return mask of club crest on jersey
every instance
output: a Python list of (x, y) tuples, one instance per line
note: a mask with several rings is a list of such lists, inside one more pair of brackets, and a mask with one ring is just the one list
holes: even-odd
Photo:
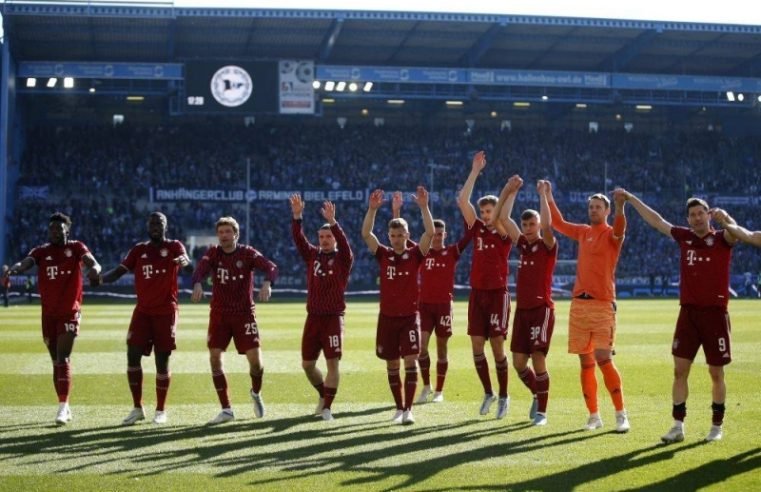
[(52, 256), (48, 256), (44, 259), (47, 261), (51, 261), (53, 260)]
[(162, 248), (160, 251), (160, 255), (163, 257), (167, 257), (168, 255), (168, 250), (166, 248)]
[(538, 245), (536, 244), (534, 244), (532, 248), (532, 252), (536, 252), (538, 249)]
[(446, 256), (448, 255), (448, 251), (444, 250), (442, 253), (442, 256)]
[(710, 236), (705, 239), (705, 241), (706, 245), (710, 247), (713, 246), (714, 242), (714, 240), (713, 236)]
[(67, 248), (64, 251), (64, 255), (67, 257), (72, 257), (72, 253), (71, 249)]
[(243, 262), (241, 260), (237, 260), (239, 261), (236, 261), (236, 267), (238, 268), (242, 268), (243, 266)]
[(406, 253), (405, 252), (402, 256), (402, 260), (403, 259), (405, 260), (409, 258), (409, 255)]
[(334, 260), (333, 259), (329, 259), (331, 260), (328, 260), (327, 264), (330, 266), (332, 266), (334, 264)]
[(149, 256), (145, 253), (144, 252), (141, 256), (141, 259), (147, 259), (148, 257)]

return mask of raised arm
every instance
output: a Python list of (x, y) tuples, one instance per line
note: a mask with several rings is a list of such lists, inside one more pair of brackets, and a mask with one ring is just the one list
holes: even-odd
[(422, 254), (426, 255), (429, 250), (435, 230), (434, 228), (432, 215), (429, 206), (429, 195), (426, 189), (422, 186), (418, 186), (416, 195), (412, 195), (414, 200), (420, 208), (424, 226), (424, 232), (420, 239), (418, 246)]
[(734, 238), (751, 245), (761, 248), (761, 231), (751, 231), (741, 226), (734, 224), (727, 224), (722, 227), (731, 234)]
[(292, 218), (295, 220), (303, 220), (303, 211), (305, 207), (304, 202), (299, 193), (293, 193), (289, 198), (289, 202), (291, 207), (292, 213)]
[(397, 218), (401, 218), (401, 211), (403, 204), (404, 198), (403, 200), (403, 195), (401, 191), (396, 191), (392, 196), (392, 218), (396, 219)]
[(621, 189), (619, 191), (623, 193), (626, 201), (634, 208), (647, 224), (666, 236), (671, 237), (671, 230), (673, 225), (667, 221), (657, 212), (644, 203), (635, 195), (625, 190)]
[(353, 262), (353, 253), (345, 233), (336, 220), (336, 205), (329, 201), (325, 201), (321, 209), (321, 213), (323, 217), (330, 226), (333, 234), (336, 240), (338, 251), (337, 255), (350, 267)]
[(553, 193), (552, 186), (550, 181), (545, 181), (546, 195), (551, 218), (552, 227), (559, 232), (572, 239), (578, 240), (579, 234), (584, 227), (578, 224), (567, 222), (563, 217), (555, 201)]
[(614, 204), (615, 208), (615, 214), (613, 228), (613, 238), (617, 241), (623, 241), (625, 234), (627, 223), (625, 213), (626, 197), (626, 193), (622, 188), (617, 188), (613, 193)]
[(364, 218), (361, 233), (362, 237), (372, 254), (375, 254), (379, 246), (379, 242), (373, 231), (374, 224), (377, 211), (383, 203), (383, 190), (377, 189), (371, 193), (368, 204), (368, 209)]
[(555, 246), (556, 241), (552, 227), (552, 221), (547, 196), (549, 183), (544, 180), (539, 180), (537, 183), (537, 192), (539, 196), (540, 208), (540, 225), (542, 233), (542, 239), (547, 248), (551, 249)]
[[(736, 222), (725, 210), (718, 208), (709, 211), (713, 219), (724, 228), (724, 238), (729, 244), (733, 244), (740, 240), (757, 246), (761, 246), (761, 233), (756, 233), (752, 233), (746, 229), (737, 227), (739, 227)], [(747, 239), (752, 239), (754, 234), (757, 236), (757, 242), (745, 241), (741, 236), (745, 237)]]
[[(497, 205), (494, 211), (495, 216), (500, 224), (504, 227), (504, 231), (509, 235), (514, 244), (519, 240), (521, 232), (519, 227), (515, 221), (511, 217), (512, 211), (517, 194), (523, 184), (523, 180), (518, 175), (514, 175), (508, 179), (501, 192)], [(504, 233), (499, 228), (497, 225), (499, 233)]]
[(305, 235), (303, 229), (303, 212), (306, 204), (298, 193), (294, 193), (289, 198), (292, 213), (291, 230), (293, 239), (299, 253), (306, 262), (311, 258), (311, 251), (317, 249), (314, 245), (310, 244)]
[(486, 159), (484, 151), (480, 151), (475, 154), (473, 158), (471, 171), (458, 196), (458, 205), (469, 228), (471, 228), (477, 219), (476, 211), (470, 200), (476, 180), (481, 171), (486, 167)]

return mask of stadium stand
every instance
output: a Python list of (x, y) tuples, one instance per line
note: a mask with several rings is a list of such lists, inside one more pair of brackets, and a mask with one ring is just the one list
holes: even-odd
[[(74, 237), (84, 239), (105, 265), (117, 264), (132, 244), (143, 239), (145, 216), (156, 208), (168, 213), (172, 235), (186, 242), (191, 235), (211, 235), (214, 220), (224, 214), (245, 218), (244, 202), (189, 201), (151, 202), (151, 189), (198, 189), (241, 190), (246, 188), (246, 160), (251, 161), (251, 190), (281, 191), (280, 199), (253, 199), (251, 242), (282, 265), (285, 286), (301, 287), (304, 279), (288, 231), (289, 209), (283, 191), (363, 192), (338, 203), (339, 220), (346, 226), (357, 255), (350, 288), (365, 289), (375, 287), (375, 266), (358, 235), (366, 204), (364, 192), (376, 188), (410, 191), (420, 182), (430, 187), (430, 163), (441, 165), (435, 177), (434, 215), (449, 222), (451, 240), (461, 235), (463, 227), (454, 197), (470, 167), (470, 155), (474, 150), (485, 149), (490, 160), (478, 193), (498, 192), (507, 177), (518, 172), (527, 182), (515, 208), (535, 207), (532, 181), (543, 178), (552, 179), (564, 211), (571, 220), (584, 221), (586, 194), (622, 186), (641, 193), (674, 224), (684, 223), (683, 203), (691, 195), (705, 196), (711, 202), (756, 195), (761, 169), (761, 142), (752, 138), (729, 138), (713, 131), (696, 134), (631, 134), (624, 131), (592, 133), (572, 131), (474, 129), (466, 133), (460, 128), (347, 126), (344, 130), (332, 125), (251, 126), (197, 122), (179, 125), (74, 127), (37, 126), (27, 134), (31, 144), (21, 160), (16, 207), (9, 238), (12, 257), (22, 257), (31, 246), (45, 241), (45, 230), (40, 225), (51, 211), (61, 209), (74, 218)], [(628, 237), (618, 270), (623, 285), (636, 286), (631, 293), (659, 294), (664, 282), (676, 283), (678, 268), (671, 241), (651, 230), (630, 210)], [(733, 270), (738, 289), (743, 282), (743, 272), (759, 272), (761, 259), (756, 251), (742, 246), (736, 249)], [(741, 222), (755, 228), (750, 200), (744, 205), (723, 205)], [(307, 231), (319, 225), (318, 202), (308, 199)], [(404, 215), (411, 220), (413, 235), (421, 230), (414, 205), (409, 204)], [(561, 241), (560, 259), (576, 257), (572, 241)], [(458, 269), (457, 283), (467, 284), (467, 260)], [(192, 255), (199, 257), (204, 248), (198, 245)], [(572, 268), (558, 273), (573, 275)], [(380, 220), (375, 231), (383, 233)]]

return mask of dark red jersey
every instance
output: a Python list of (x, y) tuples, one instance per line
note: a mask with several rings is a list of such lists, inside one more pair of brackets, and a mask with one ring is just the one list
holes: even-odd
[(476, 219), (472, 227), (466, 228), (473, 241), (473, 257), (470, 278), (472, 288), (483, 290), (501, 289), (506, 287), (508, 283), (508, 259), (512, 244), (509, 236), (501, 237), (496, 229), (488, 229), (481, 219)]
[(307, 309), (308, 313), (317, 315), (344, 314), (346, 306), (345, 301), (345, 293), (353, 263), (353, 254), (345, 234), (341, 227), (337, 223), (329, 228), (336, 240), (337, 250), (329, 253), (324, 253), (319, 248), (308, 241), (304, 234), (301, 220), (292, 220), (291, 229), (296, 246), (307, 267), (307, 288), (308, 292)]
[(724, 239), (724, 230), (712, 231), (702, 238), (698, 237), (690, 229), (682, 227), (672, 227), (671, 234), (675, 241), (679, 244), (681, 252), (680, 265), (680, 304), (703, 307), (714, 306), (727, 307), (729, 299), (730, 265), (732, 246)]
[(251, 246), (238, 244), (235, 250), (230, 253), (225, 253), (219, 245), (211, 246), (199, 262), (193, 275), (192, 280), (193, 284), (200, 282), (210, 273), (212, 277), (212, 291), (211, 310), (220, 313), (242, 314), (253, 312), (254, 307), (253, 294), (253, 288), (254, 270), (262, 272), (265, 278), (274, 284), (278, 274), (278, 269), (276, 265)]
[(419, 291), (418, 272), (420, 266), (423, 262), (424, 257), (417, 245), (406, 248), (402, 254), (396, 254), (392, 248), (379, 244), (375, 256), (380, 268), (380, 314), (391, 317), (413, 316), (418, 312), (418, 295)]
[(68, 241), (63, 245), (54, 245), (49, 243), (36, 247), (30, 251), (28, 256), (33, 258), (38, 268), (38, 285), (41, 301), (43, 315), (64, 316), (80, 310), (82, 301), (83, 285), (83, 279), (81, 266), (83, 258), (89, 251), (86, 245), (79, 241)]
[(471, 236), (467, 235), (457, 243), (438, 250), (430, 248), (424, 259), (420, 269), (421, 279), (420, 302), (433, 304), (448, 303), (453, 299), (453, 294), (456, 265), (463, 251), (470, 241)]
[(552, 279), (557, 259), (558, 249), (557, 240), (552, 248), (548, 248), (542, 239), (538, 239), (530, 244), (525, 236), (521, 235), (517, 244), (520, 255), (519, 268), (517, 274), (516, 286), (517, 308), (522, 309), (529, 309), (542, 306), (555, 307), (551, 297), (552, 291)]
[(159, 315), (170, 314), (178, 308), (178, 284), (177, 277), (182, 266), (174, 261), (178, 257), (187, 253), (181, 241), (174, 240), (167, 240), (157, 245), (149, 241), (136, 244), (128, 253), (121, 265), (133, 273), (135, 278), (135, 289), (137, 296), (137, 310), (143, 313), (151, 315)]

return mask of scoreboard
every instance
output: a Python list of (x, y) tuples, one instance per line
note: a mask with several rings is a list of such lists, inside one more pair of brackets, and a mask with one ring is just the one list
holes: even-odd
[(185, 93), (183, 97), (183, 106), (187, 113), (236, 113), (245, 114), (270, 113), (313, 114), (315, 105), (312, 83), (314, 79), (314, 64), (310, 61), (280, 60), (282, 61), (234, 62), (189, 62), (185, 64)]

